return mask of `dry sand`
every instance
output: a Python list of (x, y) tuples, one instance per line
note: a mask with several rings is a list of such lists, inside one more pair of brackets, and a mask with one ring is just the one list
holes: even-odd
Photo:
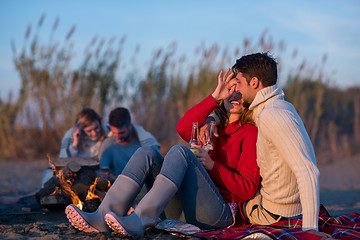
[[(45, 211), (41, 210), (30, 212), (25, 208), (21, 209), (22, 205), (8, 205), (0, 204), (0, 239), (87, 239), (124, 239), (119, 236), (114, 234), (89, 234), (80, 232), (74, 229), (68, 222), (62, 209), (58, 210)], [(360, 156), (349, 159), (339, 160), (338, 162), (319, 167), (321, 175), (320, 179), (321, 201), (332, 216), (346, 215), (355, 212), (360, 213)], [(23, 162), (0, 162), (0, 196), (9, 195), (20, 195), (35, 191), (39, 188), (42, 171), (47, 167), (47, 158), (42, 160)], [(154, 229), (147, 231), (145, 237), (149, 239), (180, 239), (176, 237)]]

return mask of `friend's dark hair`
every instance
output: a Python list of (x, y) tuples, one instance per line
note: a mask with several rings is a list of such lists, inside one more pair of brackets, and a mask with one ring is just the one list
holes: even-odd
[(131, 121), (130, 113), (129, 113), (128, 109), (122, 107), (118, 107), (111, 111), (109, 115), (109, 122), (110, 126), (116, 127), (119, 128), (130, 125)]
[(276, 84), (278, 75), (277, 72), (277, 64), (274, 58), (270, 54), (266, 53), (257, 53), (243, 56), (237, 60), (235, 64), (232, 68), (232, 71), (235, 73), (241, 72), (246, 79), (248, 84), (252, 78), (255, 77), (262, 83), (263, 87), (267, 87)]

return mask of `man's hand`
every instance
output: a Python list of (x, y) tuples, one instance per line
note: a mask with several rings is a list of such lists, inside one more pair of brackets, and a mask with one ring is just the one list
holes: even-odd
[(333, 239), (331, 235), (326, 233), (317, 231), (313, 229), (309, 229), (311, 230), (307, 230), (306, 232), (319, 236), (323, 237), (322, 238), (322, 240), (331, 239)]
[(226, 99), (230, 97), (235, 90), (235, 85), (237, 84), (233, 81), (229, 81), (234, 77), (234, 73), (232, 71), (229, 75), (230, 69), (228, 68), (223, 77), (223, 71), (221, 70), (218, 76), (218, 84), (215, 90), (212, 94), (212, 97), (217, 101), (225, 100)]
[[(201, 142), (205, 145), (206, 143), (210, 141), (210, 122), (216, 120), (212, 117), (208, 117), (207, 119), (199, 129), (199, 138)], [(216, 137), (220, 136), (218, 134), (217, 127), (215, 124), (214, 129), (214, 136)]]
[(194, 146), (198, 151), (199, 152), (194, 152), (195, 155), (206, 170), (211, 171), (214, 165), (214, 162), (209, 155), (207, 151), (199, 146)]

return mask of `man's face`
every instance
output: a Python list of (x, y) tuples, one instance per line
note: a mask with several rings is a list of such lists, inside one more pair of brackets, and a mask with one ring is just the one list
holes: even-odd
[(127, 126), (125, 126), (118, 128), (119, 127), (110, 126), (110, 129), (113, 135), (117, 141), (117, 142), (121, 144), (128, 143), (129, 139), (130, 141), (131, 129), (131, 125)]
[(255, 97), (256, 93), (253, 88), (249, 85), (246, 79), (241, 72), (238, 72), (235, 77), (236, 81), (236, 84), (235, 91), (239, 92), (242, 96), (244, 101), (244, 104), (242, 104), (246, 107), (250, 106)]

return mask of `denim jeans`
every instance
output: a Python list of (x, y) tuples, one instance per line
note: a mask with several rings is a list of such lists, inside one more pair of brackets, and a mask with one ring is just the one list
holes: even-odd
[(149, 191), (154, 182), (156, 177), (159, 173), (161, 169), (164, 159), (156, 147), (140, 147), (132, 156), (129, 160), (121, 174), (129, 177), (135, 181), (141, 188), (144, 184)]
[(200, 163), (194, 154), (186, 146), (176, 145), (171, 148), (164, 159), (156, 150), (146, 147), (141, 148), (131, 157), (122, 174), (134, 179), (140, 186), (145, 182), (148, 186), (152, 185), (157, 174), (159, 174), (159, 166), (162, 162), (161, 174), (171, 180), (177, 187), (185, 217), (187, 223), (193, 224), (203, 229), (208, 229), (223, 228), (232, 224), (233, 220), (230, 208), (221, 195), (205, 169)]

